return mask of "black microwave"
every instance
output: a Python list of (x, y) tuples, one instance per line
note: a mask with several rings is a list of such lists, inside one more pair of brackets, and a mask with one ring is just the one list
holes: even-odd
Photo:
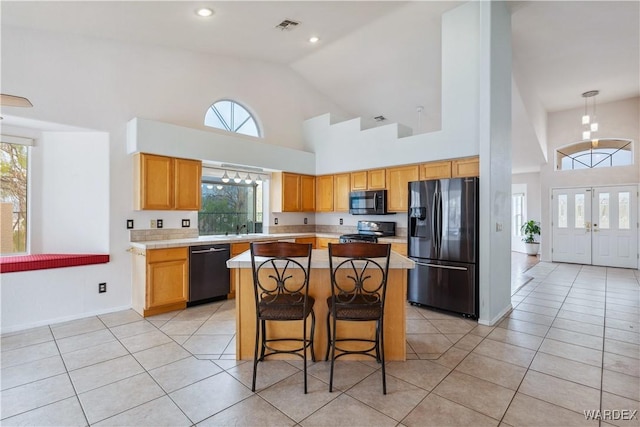
[(374, 191), (360, 191), (350, 192), (349, 199), (349, 213), (356, 215), (380, 215), (387, 214), (387, 190), (376, 190)]

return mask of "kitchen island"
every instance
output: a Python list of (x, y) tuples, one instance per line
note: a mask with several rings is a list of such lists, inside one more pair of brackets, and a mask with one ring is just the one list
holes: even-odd
[[(391, 252), (385, 310), (384, 336), (386, 361), (404, 361), (406, 357), (406, 315), (407, 269), (414, 269), (414, 262), (395, 252)], [(241, 361), (254, 359), (255, 332), (256, 323), (254, 294), (250, 252), (246, 251), (227, 261), (227, 267), (232, 269), (236, 285), (236, 358)], [(315, 248), (312, 252), (309, 286), (309, 295), (315, 298), (314, 310), (316, 318), (314, 342), (316, 360), (324, 360), (327, 347), (327, 334), (326, 319), (328, 311), (326, 300), (331, 294), (328, 250)], [(375, 330), (375, 322), (339, 322), (338, 334), (347, 333), (373, 337)], [(269, 322), (268, 333), (270, 337), (295, 336), (300, 335), (300, 327), (298, 322)], [(344, 358), (371, 359), (363, 355), (349, 355)], [(296, 355), (279, 355), (279, 357), (297, 359)]]

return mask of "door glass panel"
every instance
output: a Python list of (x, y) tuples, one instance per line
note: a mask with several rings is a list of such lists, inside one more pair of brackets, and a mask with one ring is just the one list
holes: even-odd
[(558, 228), (567, 228), (567, 216), (568, 218), (567, 211), (567, 194), (563, 194), (558, 196)]
[(609, 201), (610, 197), (609, 193), (599, 193), (599, 210), (598, 208), (599, 215), (599, 220), (598, 227), (602, 229), (610, 229), (610, 222)]
[(619, 204), (618, 211), (619, 216), (618, 221), (618, 229), (630, 229), (630, 201), (629, 203), (630, 196), (630, 192), (620, 192), (618, 195), (618, 200)]
[(512, 196), (512, 222), (513, 226), (512, 235), (518, 237), (522, 236), (522, 232), (521, 230), (523, 223), (524, 219), (523, 215), (524, 207), (524, 193), (514, 193)]
[(585, 194), (575, 194), (575, 228), (585, 228)]

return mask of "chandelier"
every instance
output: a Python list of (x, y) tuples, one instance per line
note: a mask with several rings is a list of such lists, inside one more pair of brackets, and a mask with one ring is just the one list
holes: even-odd
[[(599, 90), (593, 90), (585, 92), (581, 95), (585, 100), (585, 107), (584, 114), (582, 117), (582, 123), (583, 127), (582, 138), (584, 140), (592, 139), (592, 133), (598, 131), (599, 126), (597, 121), (596, 112), (596, 102), (595, 97), (599, 94)], [(588, 109), (588, 98), (593, 98), (592, 114), (590, 116)]]

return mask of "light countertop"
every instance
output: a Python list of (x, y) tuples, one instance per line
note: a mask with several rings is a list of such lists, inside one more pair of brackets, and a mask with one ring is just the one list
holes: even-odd
[[(329, 267), (328, 249), (313, 249), (311, 259), (311, 268), (322, 269), (328, 269)], [(391, 254), (389, 266), (390, 269), (412, 269), (416, 266), (412, 260), (392, 251)], [(227, 265), (228, 268), (251, 268), (251, 262), (250, 251), (246, 251), (228, 260)]]
[[(274, 241), (308, 237), (339, 238), (340, 234), (322, 233), (278, 233), (274, 234), (252, 233), (247, 234), (231, 235), (220, 235), (200, 236), (196, 238), (191, 238), (130, 242), (130, 247), (142, 250), (153, 249), (162, 249), (169, 248), (215, 244), (238, 243), (258, 241)], [(381, 243), (406, 243), (406, 237), (396, 237), (388, 237), (377, 239)]]

